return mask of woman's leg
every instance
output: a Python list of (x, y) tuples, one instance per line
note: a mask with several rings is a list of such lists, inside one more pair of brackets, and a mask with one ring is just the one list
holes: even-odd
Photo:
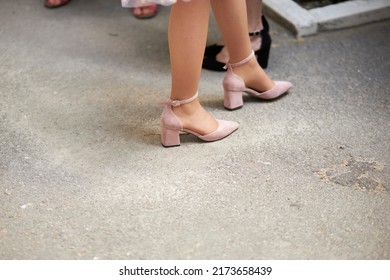
[(262, 0), (246, 0), (247, 9), (248, 25), (249, 32), (253, 32), (256, 31), (261, 30), (263, 29), (262, 18), (261, 20), (262, 12)]
[[(168, 38), (169, 44), (171, 65), (172, 77), (172, 83), (171, 100), (182, 100), (187, 99), (195, 95), (198, 89), (201, 72), (201, 67), (207, 36), (210, 6), (210, 0), (197, 0), (189, 2), (178, 1), (171, 9)], [(200, 104), (198, 98), (195, 101), (178, 107), (174, 107), (173, 111), (180, 120), (184, 128), (190, 129), (202, 135), (208, 134), (213, 131), (218, 127), (218, 123), (211, 115), (206, 112)]]
[[(253, 32), (264, 29), (263, 28), (263, 26), (261, 18), (262, 14), (262, 0), (246, 0), (247, 10), (247, 14), (248, 28), (249, 32)], [(221, 37), (219, 41), (218, 40), (217, 45), (225, 45), (225, 43), (223, 37)]]
[[(263, 29), (262, 18), (262, 0), (246, 0), (247, 9), (248, 23), (248, 31), (250, 32), (254, 32), (259, 31)], [(256, 51), (260, 49), (261, 47), (261, 36), (254, 36), (250, 38), (252, 49)]]
[[(229, 54), (231, 63), (239, 62), (249, 56), (252, 51), (251, 43), (248, 34), (247, 13), (245, 0), (211, 0), (213, 11), (217, 21), (220, 30), (225, 40)], [(249, 62), (235, 68), (234, 72), (243, 79), (247, 87), (252, 88), (261, 92), (273, 89), (274, 83), (267, 75), (258, 63), (254, 56)]]

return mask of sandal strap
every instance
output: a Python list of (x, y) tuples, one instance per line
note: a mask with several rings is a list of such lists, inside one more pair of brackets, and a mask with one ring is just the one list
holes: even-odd
[(248, 36), (261, 36), (262, 32), (262, 30), (258, 30), (256, 31), (247, 33), (250, 35)]
[(241, 61), (236, 63), (230, 63), (228, 62), (224, 67), (224, 69), (227, 69), (228, 67), (232, 67), (232, 68), (243, 65), (244, 64), (251, 60), (255, 55), (254, 51), (252, 50), (250, 55), (248, 57)]
[(193, 97), (183, 100), (176, 100), (168, 99), (168, 101), (162, 102), (160, 102), (161, 105), (177, 107), (181, 105), (183, 105), (191, 102), (195, 100), (198, 96), (198, 92), (196, 92), (196, 93)]

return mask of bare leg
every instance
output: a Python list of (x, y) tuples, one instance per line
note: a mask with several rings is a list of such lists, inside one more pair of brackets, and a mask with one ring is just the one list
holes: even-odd
[[(261, 21), (262, 11), (262, 0), (246, 0), (247, 9), (247, 13), (248, 31), (253, 32), (258, 31), (263, 29), (262, 20)], [(227, 63), (229, 60), (229, 54), (225, 46), (217, 56), (216, 60), (223, 63)], [(250, 38), (251, 41), (252, 49), (256, 51), (261, 48), (261, 36), (255, 36)], [(222, 38), (217, 44), (224, 45), (225, 43)]]
[(248, 25), (249, 32), (253, 32), (258, 30), (262, 30), (263, 28), (261, 17), (262, 15), (262, 0), (246, 0), (247, 9)]
[[(246, 0), (247, 8), (248, 24), (248, 28), (249, 32), (254, 32), (259, 31), (263, 29), (262, 18), (261, 20), (262, 12), (262, 0)], [(253, 51), (254, 50), (259, 50), (261, 47), (261, 36), (254, 36), (250, 38)]]
[[(230, 62), (235, 63), (241, 61), (250, 55), (252, 49), (249, 37), (248, 37), (247, 14), (245, 0), (212, 0), (213, 11), (220, 29), (225, 39), (226, 44), (230, 57)], [(260, 66), (255, 58), (252, 58), (249, 62), (241, 66), (235, 68), (235, 73), (242, 78), (246, 85), (246, 86), (262, 92), (273, 88), (274, 82), (271, 80)]]
[[(197, 1), (185, 2), (179, 1), (171, 7), (168, 39), (169, 43), (172, 77), (172, 84), (171, 99), (176, 100), (182, 100), (192, 97), (197, 92), (201, 73), (201, 67), (207, 36), (210, 6), (210, 0), (195, 0)], [(211, 115), (206, 112), (200, 104), (198, 98), (195, 101), (178, 107), (173, 108), (174, 112), (180, 120), (184, 128), (190, 129), (200, 134), (204, 135), (213, 131), (218, 127), (218, 123)]]

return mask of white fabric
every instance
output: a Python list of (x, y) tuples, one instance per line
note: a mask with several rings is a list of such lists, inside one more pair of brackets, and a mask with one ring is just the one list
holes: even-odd
[[(166, 6), (171, 5), (177, 2), (177, 0), (121, 0), (123, 8), (124, 7), (136, 7), (145, 5), (156, 4), (164, 5)], [(180, 0), (183, 1), (188, 2), (191, 0)]]

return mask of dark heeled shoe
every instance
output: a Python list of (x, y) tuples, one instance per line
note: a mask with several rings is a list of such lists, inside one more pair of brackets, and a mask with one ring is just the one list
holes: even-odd
[[(255, 51), (255, 54), (258, 62), (263, 69), (267, 69), (271, 45), (272, 41), (269, 32), (269, 25), (265, 17), (262, 16), (263, 29), (261, 31), (251, 32), (249, 34), (250, 37), (256, 36), (260, 36), (262, 41), (261, 42), (261, 46), (259, 50)], [(202, 63), (202, 68), (213, 71), (222, 72), (226, 70), (224, 68), (225, 64), (216, 60), (216, 55), (222, 50), (223, 46), (219, 46), (215, 44), (205, 48), (205, 56)], [(210, 55), (206, 55), (206, 51), (208, 54)], [(210, 53), (216, 53), (213, 55)]]
[(260, 36), (262, 41), (261, 42), (261, 46), (259, 50), (255, 51), (255, 55), (257, 59), (258, 62), (263, 69), (266, 69), (268, 65), (268, 62), (270, 51), (272, 41), (270, 36), (268, 32), (264, 29), (263, 30), (251, 33), (248, 34), (251, 36)]
[(204, 58), (202, 62), (202, 68), (205, 69), (213, 71), (222, 72), (226, 71), (225, 70), (223, 67), (225, 66), (225, 64), (216, 60), (216, 55), (212, 56), (209, 56)]
[[(204, 57), (212, 56), (216, 56), (222, 49), (224, 46), (225, 45), (221, 45), (213, 44), (214, 45), (207, 46), (205, 49)], [(267, 20), (264, 15), (263, 17), (262, 15), (262, 20), (263, 30), (265, 30), (268, 34), (269, 30), (269, 25)]]
[(269, 24), (266, 18), (264, 17), (266, 16), (262, 16), (262, 22), (263, 28), (268, 34), (269, 30)]
[(215, 56), (221, 51), (224, 46), (225, 45), (221, 45), (213, 44), (214, 45), (207, 46), (205, 49), (204, 57)]

